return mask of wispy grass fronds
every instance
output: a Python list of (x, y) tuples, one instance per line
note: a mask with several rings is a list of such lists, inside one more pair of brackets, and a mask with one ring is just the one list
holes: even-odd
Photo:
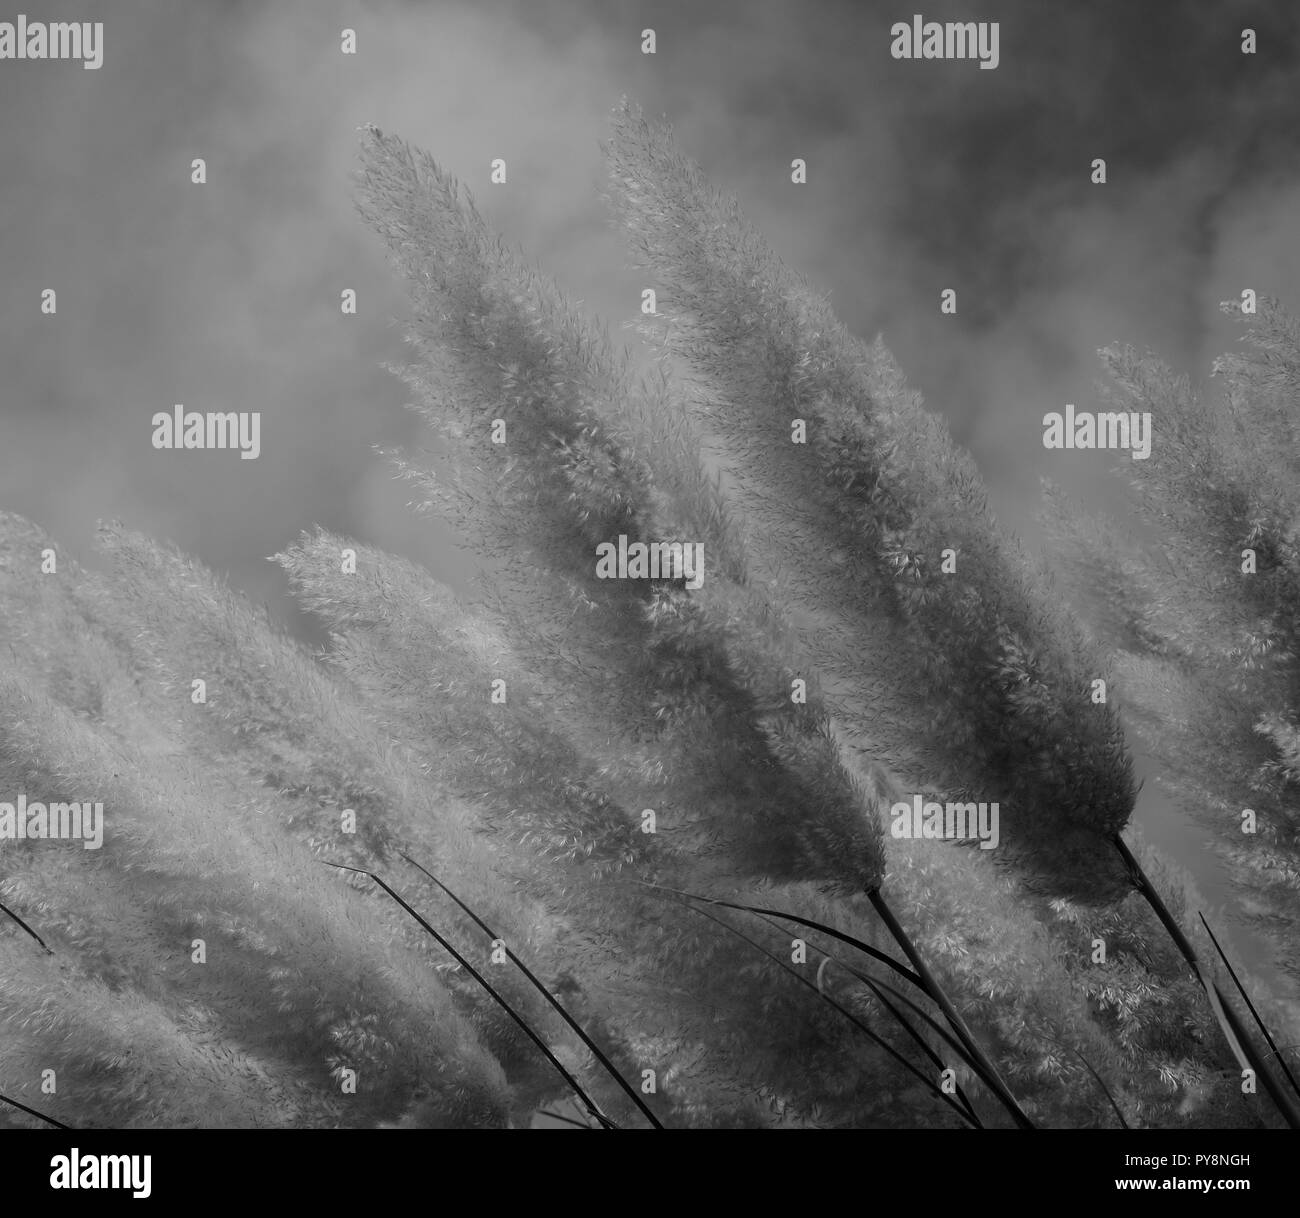
[(592, 1117), (607, 1127), (616, 1128), (615, 1123), (599, 1109), (546, 1043), (520, 1014), (482, 974), (476, 970), (466, 957), (461, 953), (383, 879), (373, 873), (342, 864), (322, 860), (329, 866), (367, 876), (376, 883), (395, 901), (440, 945), (507, 1014), (536, 1046), (583, 1103)]
[[(100, 538), (110, 560), (108, 572), (79, 597), (87, 616), (125, 648), (132, 664), (147, 675), (154, 713), (171, 715), (186, 755), (206, 758), (264, 793), (288, 830), (314, 852), (328, 852), (371, 870), (395, 862), (402, 850), (419, 851), (462, 874), (469, 895), (541, 959), (552, 958), (557, 929), (538, 899), (497, 882), (496, 871), (504, 862), (500, 843), (486, 842), (474, 831), (483, 818), (472, 804), (419, 767), (408, 746), (385, 730), (346, 678), (323, 667), (296, 642), (269, 628), (262, 615), (205, 569), (174, 550), (116, 526), (105, 526)], [(457, 1001), (468, 1007), (480, 1035), (500, 1059), (531, 1051), (486, 1007), (477, 987), (458, 988)], [(527, 987), (504, 984), (514, 1001), (534, 1022), (550, 1018)], [(387, 902), (375, 903), (381, 917), (408, 939), (412, 932)], [(206, 680), (206, 702), (196, 704), (189, 695), (194, 678)]]
[(1215, 981), (1205, 973), (1193, 946), (1121, 838), (1116, 838), (1117, 844), (1122, 855), (1133, 869), (1136, 886), (1149, 903), (1172, 940), (1176, 944), (1204, 991), (1224, 1037), (1243, 1071), (1255, 1073), (1290, 1128), (1300, 1130), (1300, 1106), (1278, 1083), (1270, 1066)]
[[(0, 1069), (19, 1098), (51, 1068), (61, 1080), (53, 1113), (80, 1125), (368, 1124), (402, 1104), (414, 1089), (426, 1086), (456, 1123), (501, 1123), (507, 1102), (499, 1067), (481, 1049), (422, 955), (388, 924), (385, 906), (321, 881), (279, 792), (255, 780), (217, 748), (182, 757), (149, 666), (132, 667), (133, 651), (105, 625), (126, 618), (110, 581), (89, 575), (60, 553), (58, 574), (40, 575), (40, 551), (51, 547), (39, 532), (9, 517), (0, 533), (6, 595), (26, 608), (6, 625), (14, 636), (0, 680), (0, 775), (5, 800), (102, 802), (103, 847), (40, 839), (6, 843), (1, 884), (9, 911), (41, 927), (40, 941), (63, 962), (60, 978), (18, 964), (16, 939), (1, 936), (5, 1024), (27, 1029), (0, 1044)], [(345, 1095), (338, 1079), (345, 1068), (359, 1073), (357, 1095)], [(202, 940), (206, 960), (190, 960), (195, 940)], [(177, 1054), (177, 1045), (192, 1036), (196, 1047)], [(65, 1032), (51, 1041), (55, 1012)], [(207, 669), (219, 689), (221, 669)]]
[[(816, 988), (823, 994), (822, 974), (825, 963), (835, 963), (868, 988), (881, 1004), (938, 1069), (942, 1070), (945, 1064), (890, 999), (890, 993), (913, 1012), (975, 1075), (979, 1076), (981, 1068), (951, 1034), (909, 998), (894, 987), (874, 979), (818, 945), (811, 945), (824, 959), (818, 970)], [(823, 929), (833, 937), (840, 938), (864, 953), (899, 970), (924, 994), (920, 978), (868, 945), (809, 919), (713, 899), (669, 889), (662, 889), (678, 897), (751, 913), (776, 930), (782, 931), (776, 920), (777, 916), (816, 929)], [(959, 1085), (956, 1095), (972, 1118), (976, 1117), (975, 1111)]]
[[(429, 477), (411, 468), (478, 550), (501, 558), (509, 574), (497, 576), (495, 601), (527, 663), (569, 693), (565, 713), (594, 742), (616, 725), (645, 777), (672, 775), (674, 785), (656, 794), (713, 813), (696, 828), (704, 848), (759, 852), (763, 870), (801, 865), (860, 888), (880, 880), (880, 825), (838, 760), (816, 689), (804, 704), (790, 697), (799, 662), (785, 650), (776, 612), (738, 582), (743, 568), (721, 506), (711, 498), (702, 470), (660, 485), (652, 437), (645, 431), (651, 408), (634, 400), (656, 389), (633, 384), (626, 365), (546, 281), (493, 238), (460, 186), (426, 155), (371, 128), (363, 142), (359, 205), (367, 221), (385, 238), (412, 288), (414, 362), (399, 371), (419, 394), (418, 410), (445, 439), (455, 493), (441, 495)], [(700, 589), (687, 590), (684, 579), (607, 580), (596, 574), (596, 546), (625, 537), (630, 543), (691, 542), (687, 527), (702, 528), (724, 545), (721, 569), (710, 568)], [(505, 427), (505, 443), (491, 440), (497, 425)]]
[[(617, 110), (606, 154), (617, 217), (658, 293), (658, 309), (640, 330), (691, 372), (700, 418), (725, 447), (727, 468), (765, 560), (789, 571), (783, 590), (815, 618), (808, 637), (823, 670), (842, 681), (837, 708), (852, 700), (859, 710), (843, 712), (863, 743), (914, 784), (936, 777), (967, 798), (998, 799), (1005, 825), (1002, 852), (1044, 871), (1057, 891), (1101, 896), (1122, 886), (1124, 876), (1107, 843), (1130, 815), (1136, 788), (1114, 708), (1089, 701), (1090, 682), (1107, 674), (1027, 558), (995, 528), (974, 463), (952, 444), (940, 419), (925, 411), (882, 345), (855, 341), (802, 280), (784, 268), (732, 200), (709, 186), (699, 168), (677, 152), (668, 126), (650, 124), (627, 102)], [(827, 647), (838, 625), (851, 632), (852, 643)]]
[[(1221, 693), (1197, 699), (1197, 665), (1207, 646), (1141, 545), (1094, 570), (1114, 600), (1121, 650), (1104, 656), (1013, 542), (997, 533), (973, 465), (922, 406), (881, 344), (857, 344), (658, 129), (624, 106), (610, 157), (618, 206), (661, 291), (656, 329), (667, 357), (642, 379), (551, 283), (493, 236), (460, 186), (429, 157), (370, 127), (363, 135), (359, 206), (410, 281), (415, 306), (404, 376), (441, 443), (430, 468), (393, 454), (428, 510), (442, 510), (484, 563), (476, 596), (463, 604), (416, 565), (318, 528), (276, 556), (301, 601), (330, 631), (329, 649), (314, 656), (196, 562), (114, 524), (101, 529), (104, 570), (85, 571), (29, 522), (0, 514), (0, 796), (104, 801), (104, 847), (37, 839), (4, 846), (0, 883), (0, 1068), (0, 1124), (27, 1128), (49, 1117), (80, 1127), (235, 1125), (524, 1126), (575, 1101), (602, 1125), (887, 1127), (987, 1121), (982, 1085), (1020, 1126), (1266, 1125), (1275, 1115), (1241, 1096), (1233, 1055), (1266, 1071), (1281, 1051), (1254, 1046), (1230, 996), (1195, 961), (1219, 950), (1149, 849), (1121, 841), (1135, 790), (1113, 698), (1093, 703), (1091, 682), (1111, 680), (1136, 724), (1161, 724), (1173, 772), (1230, 811), (1244, 773), (1261, 804), (1261, 840), (1239, 845), (1267, 889), (1299, 888), (1284, 827), (1300, 757), (1286, 630), (1285, 461), (1233, 508), (1268, 572), (1216, 670)], [(1004, 869), (981, 851), (884, 836), (884, 813), (916, 795), (1000, 804)], [(1223, 437), (1248, 413), (1283, 444), (1296, 333), (1267, 313), (1257, 360), (1224, 365), (1235, 385)], [(703, 569), (602, 579), (598, 545), (701, 545)], [(1166, 497), (1187, 500), (1200, 456), (1191, 426), (1173, 425)], [(1206, 777), (1194, 754), (1224, 707), (1241, 765)], [(1164, 393), (1141, 365), (1118, 360), (1130, 389)], [(940, 1063), (951, 1063), (972, 1096), (935, 1089)], [(404, 896), (383, 879), (400, 859), (415, 866)], [(773, 942), (753, 936), (722, 908), (762, 919)], [(1213, 466), (1230, 483), (1248, 468), (1236, 458)], [(774, 943), (799, 935), (798, 967)], [(831, 990), (832, 961), (854, 980)], [(50, 1069), (58, 1092), (37, 1098)]]
[(1150, 414), (1153, 436), (1150, 459), (1124, 464), (1132, 494), (1121, 504), (1141, 525), (1082, 511), (1050, 487), (1044, 510), (1064, 576), (1087, 606), (1098, 637), (1112, 649), (1119, 687), (1133, 727), (1163, 767), (1162, 778), (1193, 823), (1212, 829), (1211, 843), (1239, 890), (1250, 895), (1253, 927), (1273, 948), (1273, 986), (1293, 1010), (1300, 999), (1300, 958), (1289, 930), (1300, 918), (1300, 833), (1295, 812), (1300, 773), (1292, 764), (1300, 680), (1300, 550), (1295, 529), (1298, 518), (1295, 394), (1300, 385), (1300, 330), (1275, 299), (1263, 297), (1255, 314), (1244, 314), (1236, 302), (1222, 306), (1247, 324), (1244, 351), (1215, 360), (1218, 394), (1203, 394), (1155, 357), (1118, 344), (1099, 352), (1109, 379), (1100, 392), (1109, 410)]
[[(658, 1119), (601, 1049), (587, 1034), (513, 950), (501, 940), (502, 950), (533, 986), (579, 1037), (619, 1087), (655, 1128), (663, 1128)], [(466, 913), (491, 941), (498, 942), (498, 935), (449, 888), (426, 868), (404, 854), (403, 859), (417, 868)]]
[[(415, 564), (320, 529), (275, 558), (288, 573), (296, 599), (330, 627), (332, 634), (327, 659), (361, 692), (384, 730), (418, 750), (424, 766), (487, 814), (487, 827), (526, 845), (528, 854), (549, 864), (581, 863), (584, 871), (604, 875), (644, 860), (657, 841), (639, 831), (637, 818), (605, 795), (596, 764), (582, 754), (565, 732), (563, 715), (536, 676), (529, 673), (506, 635), (482, 613), (473, 612)], [(356, 555), (356, 572), (344, 574), (339, 556), (350, 550)], [(506, 701), (492, 701), (492, 681), (507, 680)]]
[(960, 1105), (943, 1091), (932, 1078), (926, 1076), (856, 1015), (823, 990), (818, 984), (798, 971), (787, 961), (781, 958), (735, 926), (697, 906), (690, 906), (695, 912), (731, 932), (806, 987), (810, 989), (885, 1052), (903, 1069), (914, 1077), (943, 1103), (950, 1107), (968, 1126), (981, 1129), (981, 1124), (968, 1106)]

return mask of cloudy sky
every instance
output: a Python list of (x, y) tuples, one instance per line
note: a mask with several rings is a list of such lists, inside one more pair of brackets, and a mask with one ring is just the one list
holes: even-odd
[[(20, 7), (31, 20), (104, 20), (104, 65), (0, 61), (0, 507), (29, 516), (87, 557), (97, 517), (112, 518), (183, 546), (301, 631), (269, 556), (316, 523), (411, 556), (461, 587), (471, 560), (403, 507), (408, 493), (370, 446), (423, 443), (403, 386), (379, 367), (402, 356), (403, 289), (353, 210), (350, 181), (359, 124), (373, 122), (425, 148), (471, 187), (486, 218), (614, 330), (636, 310), (640, 285), (597, 199), (607, 113), (623, 93), (673, 122), (681, 146), (732, 192), (786, 260), (826, 291), (851, 330), (884, 336), (914, 383), (979, 460), (1001, 515), (1023, 529), (1045, 472), (1087, 491), (1098, 455), (1045, 452), (1042, 413), (1091, 398), (1097, 347), (1117, 339), (1153, 349), (1199, 381), (1237, 335), (1216, 304), (1249, 286), (1300, 307), (1300, 6), (1293, 3), (992, 0), (925, 6), (925, 19), (1000, 22), (1000, 66), (890, 58), (890, 25), (915, 10), (874, 0), (534, 0), (431, 3), (201, 0), (33, 0)], [(179, 402), (192, 410), (261, 411), (262, 456), (153, 450), (151, 417)], [(360, 316), (340, 315), (339, 292), (357, 289)], [(939, 292), (957, 289), (959, 314), (940, 316)], [(508, 186), (487, 181), (494, 157), (508, 160)], [(789, 183), (792, 158), (808, 160), (809, 184)], [(357, 29), (359, 54), (340, 55), (342, 28)], [(1258, 30), (1259, 54), (1240, 53), (1242, 27)], [(1089, 183), (1092, 158), (1108, 161), (1108, 185)], [(40, 292), (57, 289), (58, 315), (40, 315)], [(208, 184), (189, 183), (192, 158), (207, 160)], [(657, 55), (639, 52), (644, 27), (656, 29)]]

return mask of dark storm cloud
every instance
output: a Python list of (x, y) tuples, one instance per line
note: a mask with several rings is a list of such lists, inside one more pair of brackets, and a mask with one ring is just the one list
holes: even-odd
[[(426, 523), (411, 520), (372, 445), (421, 441), (401, 406), (405, 391), (376, 367), (402, 352), (389, 318), (403, 313), (403, 295), (349, 203), (356, 126), (372, 120), (425, 147), (472, 186), (487, 217), (613, 328), (634, 311), (638, 283), (594, 198), (606, 112), (623, 92), (672, 119), (682, 146), (740, 200), (786, 260), (827, 291), (849, 327), (869, 337), (881, 329), (914, 382), (983, 464), (999, 506), (1020, 525), (1049, 461), (1040, 444), (1042, 412), (1089, 394), (1096, 345), (1119, 338), (1151, 346), (1195, 374), (1232, 338), (1214, 304), (1245, 285), (1297, 299), (1296, 6), (1145, 4), (612, 3), (414, 4), (115, 4), (105, 15), (105, 67), (94, 73), (40, 62), (0, 64), (0, 234), (7, 276), (0, 298), (0, 478), (4, 506), (27, 513), (82, 550), (99, 515), (172, 538), (259, 595), (271, 595), (274, 575), (262, 558), (316, 521), (427, 560), (458, 578), (468, 567)], [(193, 409), (262, 410), (264, 450), (256, 463), (152, 451), (148, 418), (180, 401)], [(891, 60), (888, 26), (917, 10), (930, 19), (1000, 21), (1001, 66)], [(336, 305), (342, 286), (359, 289), (362, 317), (344, 322)], [(58, 321), (40, 317), (34, 304), (42, 286), (60, 288)], [(337, 53), (341, 26), (358, 27), (362, 54), (348, 62)], [(509, 159), (511, 187), (486, 185), (490, 157)], [(1258, 27), (1261, 54), (1240, 55), (1239, 29)], [(191, 157), (208, 159), (210, 185), (188, 185)], [(938, 292), (957, 289), (959, 315), (939, 316)], [(792, 157), (809, 160), (809, 185), (788, 183)], [(1110, 184), (1087, 182), (1092, 157), (1107, 158)], [(657, 29), (658, 55), (639, 54), (642, 27)]]

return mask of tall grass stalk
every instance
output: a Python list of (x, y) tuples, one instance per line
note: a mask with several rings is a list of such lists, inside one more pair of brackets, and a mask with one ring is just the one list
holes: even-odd
[[(662, 1124), (603, 1051), (547, 988), (506, 943), (504, 952), (537, 991), (578, 1036), (609, 1075), (647, 1119), (654, 1128), (663, 1129)], [(463, 910), (480, 929), (494, 942), (499, 938), (496, 932), (447, 886), (423, 865), (404, 853), (400, 856), (421, 872)]]
[(579, 1098), (593, 1118), (606, 1128), (618, 1128), (613, 1120), (605, 1115), (545, 1042), (491, 983), (486, 980), (461, 953), (389, 885), (375, 873), (359, 868), (322, 860), (328, 866), (366, 876), (377, 884), (439, 944), (507, 1014), (531, 1040)]

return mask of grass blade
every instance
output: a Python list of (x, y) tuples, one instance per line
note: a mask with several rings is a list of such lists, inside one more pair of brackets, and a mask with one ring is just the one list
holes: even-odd
[[(944, 1062), (930, 1044), (876, 984), (864, 974), (859, 974), (861, 978), (875, 996), (886, 1008), (894, 1019), (908, 1034), (941, 1073), (948, 1068), (948, 1063)], [(969, 1098), (960, 1084), (954, 1083), (958, 1099), (969, 1115), (980, 1127), (984, 1128)], [(978, 1075), (978, 1067), (964, 1052), (960, 1054), (960, 1059)], [(917, 1008), (915, 1009), (937, 1029), (937, 1024)], [(950, 1043), (956, 1044), (946, 1037)]]
[(1288, 1093), (1281, 1088), (1232, 1008), (1224, 1001), (1216, 983), (1205, 976), (1194, 949), (1147, 875), (1119, 834), (1111, 839), (1127, 865), (1135, 887), (1147, 902), (1182, 955), (1205, 992), (1212, 1011), (1229, 1046), (1243, 1071), (1250, 1070), (1264, 1086), (1279, 1111), (1292, 1129), (1300, 1130), (1300, 1109)]
[(826, 934), (855, 948), (885, 965), (920, 989), (925, 990), (920, 976), (886, 954), (835, 928), (808, 918), (771, 909), (731, 902), (644, 881), (640, 881), (644, 886), (700, 901), (750, 913), (778, 917)]
[(71, 1131), (72, 1127), (66, 1125), (44, 1114), (39, 1112), (8, 1096), (0, 1093), (0, 1101), (11, 1105), (57, 1128)]
[[(662, 1125), (637, 1093), (603, 1052), (543, 984), (507, 945), (504, 949), (508, 958), (515, 964), (526, 978), (579, 1037), (604, 1068), (656, 1129), (663, 1129)], [(426, 868), (403, 852), (399, 856), (418, 869), (445, 893), (494, 941), (500, 937), (449, 888)]]
[(1251, 1014), (1294, 1091), (1300, 1096), (1300, 1089), (1277, 1045), (1219, 943), (1203, 914), (1197, 913), (1215, 949), (1241, 997)]
[(998, 1096), (1019, 1127), (1032, 1130), (1035, 1126), (1001, 1078), (993, 1064), (984, 1053), (960, 1014), (931, 973), (924, 960), (895, 916), (879, 889), (872, 889), (867, 895), (896, 942), (908, 957), (921, 979), (923, 987), (942, 1012), (952, 1028), (972, 1056), (979, 1061)]
[[(980, 1067), (946, 1029), (914, 1002), (892, 986), (872, 978), (818, 945), (811, 944), (824, 957), (823, 966), (828, 962), (834, 963), (870, 989), (877, 999), (881, 1002), (941, 1071), (946, 1068), (946, 1064), (901, 1012), (897, 1010), (886, 996), (885, 990), (905, 1004), (918, 1016), (951, 1048), (960, 1060), (987, 1084)], [(971, 1116), (978, 1121), (978, 1115), (962, 1088), (957, 1086), (957, 1095)], [(757, 915), (779, 933), (788, 933), (773, 918), (766, 915)], [(821, 968), (818, 973), (820, 989)]]
[(561, 1114), (548, 1109), (540, 1109), (537, 1114), (583, 1129), (589, 1129), (592, 1127), (575, 1119)]
[(1131, 1128), (1124, 1117), (1122, 1112), (1111, 1092), (1099, 1074), (1085, 1056), (1077, 1049), (1072, 1046), (1068, 1046), (1080, 1060), (1092, 1076), (1106, 1097), (1115, 1113), (1122, 1127), (1127, 1130)]
[(7, 915), (25, 931), (50, 955), (54, 954), (44, 941), (25, 921), (6, 906), (0, 903), (0, 911)]
[(742, 931), (696, 905), (688, 904), (683, 901), (687, 908), (723, 927), (773, 961), (802, 984), (811, 989), (851, 1022), (904, 1068), (938, 1096), (942, 1102), (947, 1104), (969, 1125), (976, 1128), (983, 1128), (976, 1117), (969, 1115), (954, 1100), (939, 1089), (932, 1080), (925, 1075), (855, 1015), (829, 995), (820, 990), (816, 984), (795, 970), (789, 963), (773, 953)]
[(469, 974), (518, 1025), (533, 1042), (576, 1094), (593, 1117), (607, 1128), (619, 1128), (614, 1122), (604, 1114), (546, 1044), (500, 993), (460, 953), (387, 883), (375, 873), (363, 869), (325, 860), (321, 860), (328, 866), (366, 876), (376, 883), (419, 923)]

